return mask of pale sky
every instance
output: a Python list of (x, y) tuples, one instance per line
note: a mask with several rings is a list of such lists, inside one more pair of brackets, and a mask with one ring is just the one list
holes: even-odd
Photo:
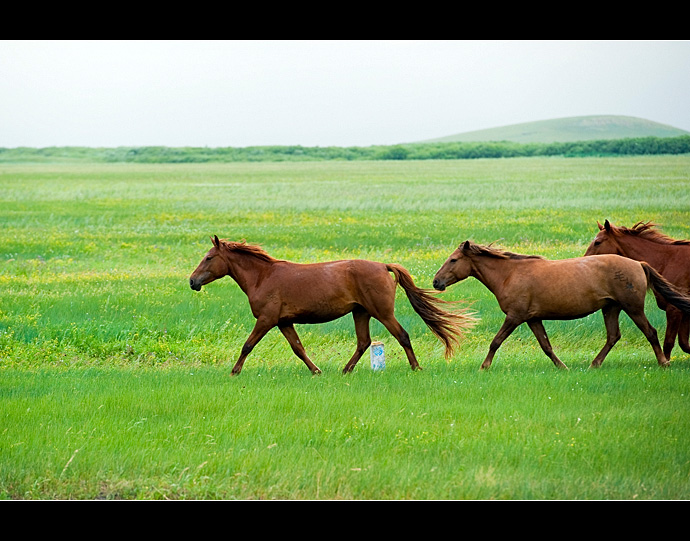
[(604, 114), (634, 116), (690, 131), (690, 41), (47, 41), (0, 40), (0, 147), (97, 146), (176, 146), (240, 147), (256, 145), (362, 146), (404, 143), (524, 122), (575, 116)]

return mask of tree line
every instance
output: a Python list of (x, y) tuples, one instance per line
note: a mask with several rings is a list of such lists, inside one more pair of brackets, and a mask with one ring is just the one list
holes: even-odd
[(690, 135), (675, 137), (651, 137), (548, 143), (518, 143), (506, 141), (490, 142), (449, 142), (401, 144), (388, 146), (346, 147), (261, 146), (239, 147), (169, 147), (161, 146), (94, 148), (88, 147), (0, 148), (0, 163), (55, 162), (86, 161), (104, 163), (126, 162), (141, 163), (178, 163), (348, 160), (427, 160), (499, 158), (548, 156), (581, 157), (630, 155), (679, 154), (690, 153)]

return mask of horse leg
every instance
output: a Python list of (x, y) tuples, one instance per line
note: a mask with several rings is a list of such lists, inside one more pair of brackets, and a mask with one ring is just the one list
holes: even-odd
[(619, 317), (621, 309), (620, 305), (607, 305), (602, 309), (607, 335), (607, 339), (604, 346), (591, 363), (590, 368), (598, 368), (603, 362), (608, 353), (619, 340), (621, 336), (619, 324)]
[(353, 315), (357, 340), (357, 346), (355, 352), (343, 370), (343, 374), (346, 374), (352, 371), (359, 360), (371, 344), (370, 332), (369, 325), (371, 317), (370, 314), (363, 309), (358, 308), (358, 309), (353, 310)]
[(242, 348), (240, 356), (233, 368), (231, 374), (233, 376), (238, 375), (241, 371), (246, 358), (256, 345), (274, 325), (262, 320), (257, 320), (256, 324)]
[(407, 356), (410, 366), (412, 370), (422, 370), (413, 351), (410, 339), (408, 334), (393, 315), (389, 315), (391, 316), (379, 318), (379, 320), (396, 339), (403, 348)]
[(670, 305), (666, 307), (666, 328), (663, 346), (663, 351), (666, 359), (670, 361), (671, 356), (671, 352), (674, 347), (677, 335), (680, 344), (682, 338), (679, 329), (683, 317), (682, 312), (674, 307)]
[[(678, 333), (678, 342), (682, 350), (686, 353), (690, 353), (690, 319), (687, 315), (683, 315), (679, 328)], [(670, 360), (669, 356), (666, 357)]]
[(310, 360), (292, 324), (286, 325), (279, 325), (279, 329), (286, 339), (287, 340), (296, 356), (304, 362), (313, 374), (321, 374), (321, 370)]
[(506, 317), (505, 321), (491, 343), (489, 348), (489, 352), (486, 357), (480, 368), (482, 370), (488, 369), (491, 365), (496, 352), (505, 339), (518, 327), (521, 321), (514, 320), (509, 317)]
[(643, 310), (632, 312), (626, 311), (633, 321), (643, 333), (650, 343), (656, 356), (659, 366), (668, 367), (670, 364), (662, 350), (659, 342), (656, 329), (650, 324)]
[(542, 322), (541, 320), (529, 320), (528, 325), (537, 339), (543, 351), (552, 361), (556, 367), (566, 369), (567, 371), (567, 366), (555, 355)]

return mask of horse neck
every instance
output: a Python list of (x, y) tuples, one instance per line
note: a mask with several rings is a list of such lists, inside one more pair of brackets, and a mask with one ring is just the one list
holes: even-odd
[(661, 273), (666, 264), (672, 257), (674, 251), (677, 251), (679, 245), (667, 244), (663, 244), (642, 238), (628, 236), (624, 235), (616, 239), (622, 255), (631, 259), (641, 261), (645, 261)]
[(495, 296), (499, 297), (502, 293), (502, 286), (507, 275), (511, 273), (519, 261), (508, 259), (496, 258), (489, 256), (480, 256), (472, 257), (472, 270), (469, 276), (473, 276), (489, 289)]
[(228, 250), (225, 254), (228, 265), (228, 274), (239, 286), (246, 295), (250, 296), (259, 285), (265, 276), (267, 270), (272, 264), (272, 262), (262, 260), (252, 255)]

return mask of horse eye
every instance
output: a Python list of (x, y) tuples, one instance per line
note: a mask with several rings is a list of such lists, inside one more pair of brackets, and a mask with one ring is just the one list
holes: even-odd
[(601, 241), (597, 240), (595, 240), (594, 243), (595, 246), (597, 246), (601, 244)]
[(449, 261), (452, 263), (458, 262), (457, 261), (457, 259), (454, 258)]
[(213, 256), (207, 256), (206, 259), (206, 261), (209, 261), (213, 259)]

